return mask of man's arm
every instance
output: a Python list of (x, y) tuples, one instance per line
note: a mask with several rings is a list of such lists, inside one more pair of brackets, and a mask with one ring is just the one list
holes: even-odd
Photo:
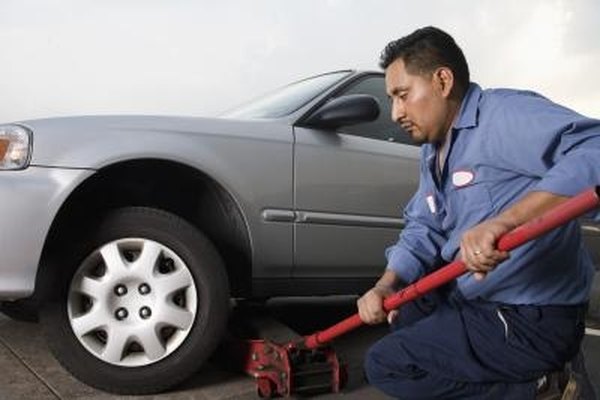
[[(398, 242), (385, 250), (387, 262), (386, 270), (374, 286), (357, 301), (358, 312), (364, 323), (374, 324), (382, 322), (386, 319), (386, 314), (382, 307), (384, 299), (406, 283), (413, 282), (423, 275), (430, 266), (439, 265), (440, 257), (440, 249), (445, 239), (440, 232), (433, 215), (426, 200), (425, 190), (422, 185), (424, 179), (421, 179), (421, 184), (418, 191), (408, 204), (404, 212), (406, 224), (400, 235)], [(395, 313), (390, 313), (390, 319)]]
[(496, 243), (501, 236), (518, 226), (532, 219), (541, 215), (545, 212), (568, 199), (569, 197), (546, 192), (536, 191), (528, 194), (505, 211), (493, 218), (483, 222), (470, 229), (463, 234), (460, 246), (461, 259), (466, 263), (468, 269), (473, 271), (476, 279), (481, 280), (490, 271), (509, 256), (507, 252), (502, 252), (496, 249)]
[[(466, 262), (468, 269), (474, 272), (476, 279), (481, 279), (498, 264), (508, 258), (508, 253), (496, 250), (496, 243), (499, 237), (520, 225), (532, 219), (541, 215), (545, 212), (568, 199), (570, 197), (557, 195), (547, 192), (531, 192), (508, 209), (496, 217), (479, 224), (464, 233), (460, 246), (462, 259)], [(383, 302), (385, 298), (394, 293), (406, 283), (393, 270), (388, 268), (373, 287), (360, 298), (357, 302), (360, 317), (366, 324), (374, 324), (383, 322), (386, 318), (386, 314), (383, 310)]]

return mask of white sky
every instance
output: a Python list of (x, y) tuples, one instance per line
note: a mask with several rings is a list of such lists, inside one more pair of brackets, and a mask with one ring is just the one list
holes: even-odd
[(434, 25), (452, 33), (469, 60), (473, 80), (485, 87), (515, 87), (536, 90), (556, 101), (592, 117), (600, 118), (600, 0), (506, 0), (438, 0), (401, 1), (397, 0), (280, 0), (224, 1), (157, 0), (0, 0), (0, 122), (64, 115), (134, 113), (139, 114), (212, 115), (291, 81), (322, 72), (347, 68), (376, 69), (379, 53), (388, 42), (425, 25)]

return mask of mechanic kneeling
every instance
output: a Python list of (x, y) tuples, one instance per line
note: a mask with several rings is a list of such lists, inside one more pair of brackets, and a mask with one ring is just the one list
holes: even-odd
[[(576, 356), (585, 331), (585, 313), (594, 271), (592, 260), (582, 245), (579, 223), (573, 221), (508, 254), (495, 249), (495, 243), (500, 236), (583, 190), (600, 183), (600, 121), (586, 118), (533, 92), (504, 89), (484, 90), (470, 80), (466, 59), (452, 37), (437, 28), (427, 27), (390, 43), (382, 52), (381, 65), (385, 70), (386, 90), (392, 102), (392, 117), (422, 148), (419, 188), (404, 212), (406, 225), (397, 243), (386, 250), (387, 268), (375, 286), (358, 300), (359, 315), (365, 323), (378, 323), (387, 319), (382, 307), (383, 299), (403, 285), (414, 281), (456, 258), (464, 260), (470, 272), (437, 292), (387, 315), (393, 330), (368, 351), (365, 368), (369, 382), (389, 395), (403, 399), (534, 399), (539, 389), (550, 387), (547, 380)], [(575, 383), (581, 396), (593, 396), (591, 386), (583, 379)]]

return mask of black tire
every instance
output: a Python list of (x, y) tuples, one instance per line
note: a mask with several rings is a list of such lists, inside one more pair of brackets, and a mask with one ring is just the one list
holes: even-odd
[[(225, 331), (229, 309), (229, 285), (224, 265), (214, 246), (205, 235), (184, 220), (170, 213), (150, 208), (130, 207), (117, 210), (101, 220), (96, 229), (83, 238), (81, 244), (66, 251), (59, 267), (62, 276), (57, 293), (42, 310), (40, 317), (49, 346), (60, 363), (77, 378), (88, 385), (109, 392), (121, 394), (148, 394), (162, 392), (182, 382), (198, 370), (217, 347)], [(158, 243), (173, 251), (185, 264), (195, 285), (196, 305), (195, 315), (181, 343), (170, 353), (163, 358), (146, 365), (136, 366), (127, 366), (112, 364), (95, 355), (83, 345), (71, 326), (69, 310), (70, 305), (69, 294), (71, 282), (76, 276), (77, 271), (85, 265), (84, 260), (103, 245), (124, 238), (141, 238)], [(110, 324), (119, 324), (112, 320)]]

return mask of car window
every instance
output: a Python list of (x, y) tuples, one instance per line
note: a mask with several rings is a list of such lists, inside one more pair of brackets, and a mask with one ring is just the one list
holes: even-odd
[(350, 74), (350, 71), (339, 71), (320, 75), (309, 78), (287, 85), (249, 103), (224, 114), (223, 117), (229, 118), (250, 119), (266, 119), (283, 117), (290, 114), (306, 104), (319, 95)]
[(415, 145), (412, 141), (407, 133), (399, 127), (399, 125), (391, 120), (391, 106), (388, 98), (385, 92), (385, 84), (383, 76), (373, 75), (361, 79), (351, 85), (335, 97), (352, 94), (365, 94), (373, 96), (378, 99), (380, 106), (380, 115), (375, 121), (348, 126), (338, 129), (338, 133), (343, 133), (371, 138), (391, 142), (396, 142)]

